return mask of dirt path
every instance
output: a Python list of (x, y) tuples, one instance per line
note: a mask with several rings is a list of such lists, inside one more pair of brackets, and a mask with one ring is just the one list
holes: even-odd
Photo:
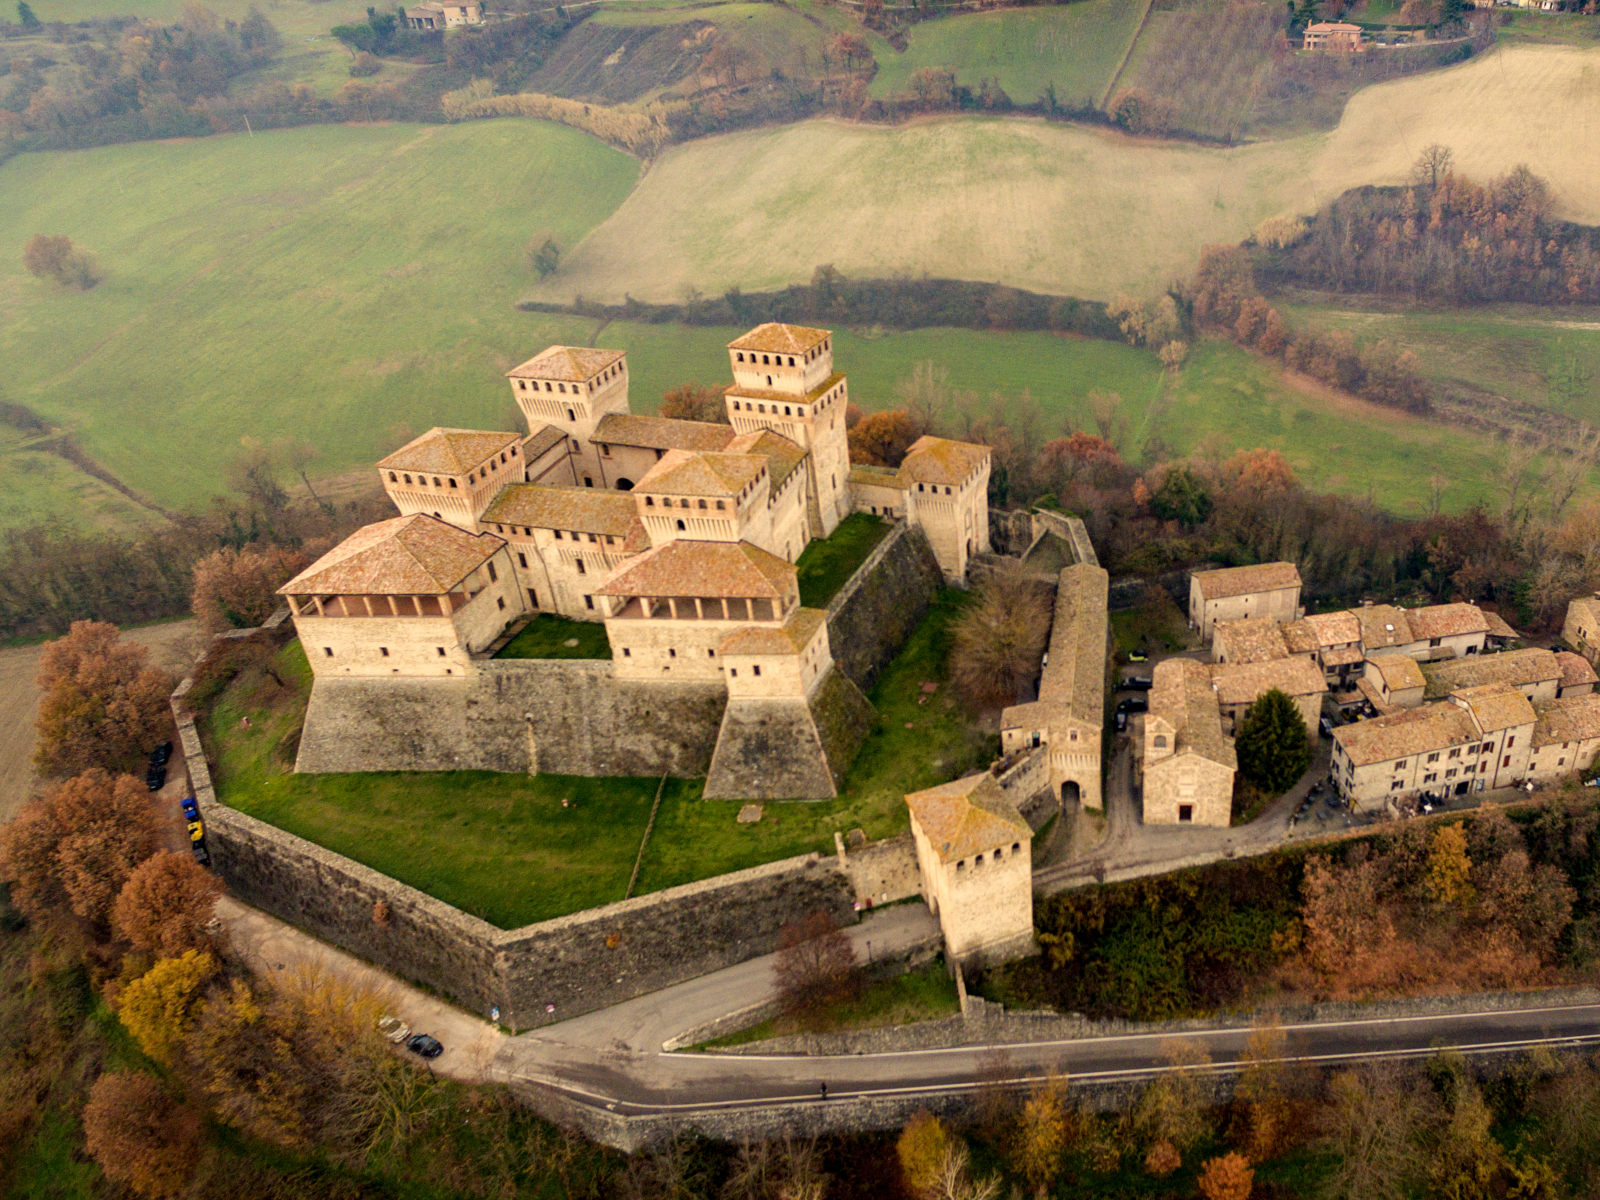
[[(39, 691), (34, 681), (43, 644), (0, 650), (0, 762), (6, 767), (0, 775), (0, 825), (9, 821), (34, 789), (35, 777), (31, 765)], [(175, 673), (192, 662), (197, 646), (197, 631), (192, 619), (126, 630), (127, 638), (149, 648), (157, 665)]]

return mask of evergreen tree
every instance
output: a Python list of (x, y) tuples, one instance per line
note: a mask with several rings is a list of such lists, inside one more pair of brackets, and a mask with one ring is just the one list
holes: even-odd
[(1236, 749), (1240, 771), (1245, 779), (1265, 791), (1275, 795), (1286, 791), (1308, 768), (1311, 756), (1308, 729), (1294, 701), (1278, 689), (1270, 689), (1251, 705), (1240, 721), (1236, 735)]
[(18, 16), (21, 26), (25, 29), (35, 29), (41, 27), (41, 21), (34, 12), (27, 0), (19, 0), (17, 7)]

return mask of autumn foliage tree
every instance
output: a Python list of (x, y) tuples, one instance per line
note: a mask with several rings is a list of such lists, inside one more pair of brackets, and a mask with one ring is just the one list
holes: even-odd
[(123, 988), (117, 1000), (118, 1018), (149, 1058), (164, 1065), (172, 1065), (180, 1045), (192, 1028), (207, 984), (217, 973), (218, 965), (210, 954), (197, 950), (188, 950), (175, 957), (160, 959), (144, 974)]
[(211, 917), (223, 889), (220, 879), (197, 863), (191, 854), (162, 850), (136, 867), (119, 893), (112, 911), (113, 927), (118, 936), (137, 949), (148, 951), (164, 958), (205, 946), (204, 925)]
[(12, 882), (11, 902), (33, 918), (47, 920), (71, 913), (99, 932), (108, 926), (114, 901), (135, 868), (157, 849), (157, 820), (146, 789), (139, 780), (95, 768), (58, 785), (28, 803), (9, 826), (0, 829), (0, 873)]
[(780, 1012), (805, 1027), (818, 1028), (827, 1025), (832, 1008), (859, 996), (863, 978), (856, 953), (847, 935), (828, 912), (819, 911), (781, 928), (774, 970)]
[(890, 409), (871, 413), (864, 416), (848, 430), (848, 440), (851, 462), (860, 464), (893, 467), (900, 465), (910, 447), (923, 432), (920, 424), (906, 409)]
[(169, 677), (150, 663), (145, 648), (121, 640), (118, 627), (104, 622), (77, 621), (66, 636), (45, 646), (36, 679), (42, 694), (37, 722), (36, 766), (46, 775), (65, 775), (93, 768), (130, 768), (136, 765), (170, 727), (167, 697), (171, 689)]
[(1254, 1173), (1246, 1157), (1236, 1152), (1231, 1152), (1206, 1161), (1197, 1180), (1198, 1189), (1205, 1200), (1248, 1200), (1253, 1186)]
[(896, 1154), (907, 1189), (917, 1197), (932, 1197), (936, 1195), (941, 1170), (956, 1141), (942, 1119), (926, 1111), (918, 1111), (908, 1120), (896, 1142)]
[(308, 557), (304, 552), (284, 546), (248, 546), (240, 551), (226, 546), (199, 560), (195, 567), (191, 600), (192, 610), (206, 633), (218, 633), (233, 628), (254, 628), (268, 619), (281, 603), (276, 590), (307, 565)]
[(727, 424), (729, 420), (725, 400), (719, 388), (706, 386), (691, 381), (665, 392), (657, 415), (665, 418)]
[(1022, 688), (1039, 673), (1051, 618), (1047, 589), (1024, 577), (1019, 566), (1013, 565), (990, 574), (976, 586), (974, 599), (963, 611), (955, 624), (950, 661), (951, 678), (958, 691), (977, 707), (996, 707), (1015, 703)]
[(85, 1146), (107, 1177), (152, 1200), (161, 1200), (182, 1193), (195, 1173), (201, 1157), (202, 1125), (199, 1113), (176, 1098), (151, 1075), (121, 1071), (102, 1075), (93, 1085), (83, 1115)]

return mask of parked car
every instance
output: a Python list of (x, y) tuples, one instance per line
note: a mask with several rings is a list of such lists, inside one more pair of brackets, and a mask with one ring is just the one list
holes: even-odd
[(1123, 714), (1148, 711), (1148, 700), (1142, 697), (1126, 697), (1118, 701), (1115, 711)]
[(203, 843), (197, 843), (191, 845), (192, 852), (196, 862), (203, 867), (209, 867), (211, 864), (211, 858), (207, 849)]
[(1121, 689), (1149, 691), (1153, 686), (1153, 680), (1146, 676), (1132, 676), (1122, 680), (1119, 686)]
[(164, 766), (169, 762), (173, 749), (173, 743), (169, 740), (158, 745), (151, 753), (149, 761), (152, 766)]
[(398, 1018), (391, 1015), (385, 1015), (378, 1020), (377, 1027), (380, 1033), (392, 1043), (397, 1045), (405, 1043), (411, 1034), (410, 1026)]
[(1319, 719), (1319, 731), (1323, 737), (1331, 737), (1334, 729), (1334, 724), (1330, 718), (1325, 716)]
[(204, 837), (204, 829), (203, 822), (197, 818), (187, 822), (187, 828), (191, 844), (197, 844), (203, 841)]
[(186, 821), (199, 819), (200, 816), (197, 799), (193, 794), (183, 797), (180, 803), (181, 809)]
[(1114, 715), (1114, 727), (1117, 732), (1125, 732), (1128, 724), (1128, 714), (1124, 711), (1118, 710)]
[(405, 1045), (412, 1052), (426, 1059), (432, 1059), (438, 1057), (443, 1051), (443, 1046), (434, 1038), (425, 1034), (415, 1034), (406, 1041)]
[(146, 782), (148, 790), (153, 793), (160, 791), (166, 781), (167, 773), (165, 767), (151, 767), (146, 773)]
[(1131, 663), (1140, 663), (1148, 661), (1148, 656), (1145, 652), (1138, 650), (1130, 650), (1127, 655), (1127, 661)]

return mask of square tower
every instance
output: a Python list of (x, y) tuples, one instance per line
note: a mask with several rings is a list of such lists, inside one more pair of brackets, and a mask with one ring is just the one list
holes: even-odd
[(848, 395), (846, 377), (833, 369), (831, 331), (769, 322), (728, 344), (734, 384), (724, 391), (731, 423), (741, 435), (766, 429), (781, 435), (807, 451), (810, 527), (827, 537), (849, 511), (849, 457), (845, 418)]
[(628, 371), (625, 353), (614, 350), (553, 346), (507, 373), (514, 397), (533, 434), (546, 425), (559, 429), (568, 436), (568, 448), (574, 459), (576, 481), (585, 486), (604, 486), (598, 455), (591, 442), (596, 425), (609, 413), (628, 413)]

